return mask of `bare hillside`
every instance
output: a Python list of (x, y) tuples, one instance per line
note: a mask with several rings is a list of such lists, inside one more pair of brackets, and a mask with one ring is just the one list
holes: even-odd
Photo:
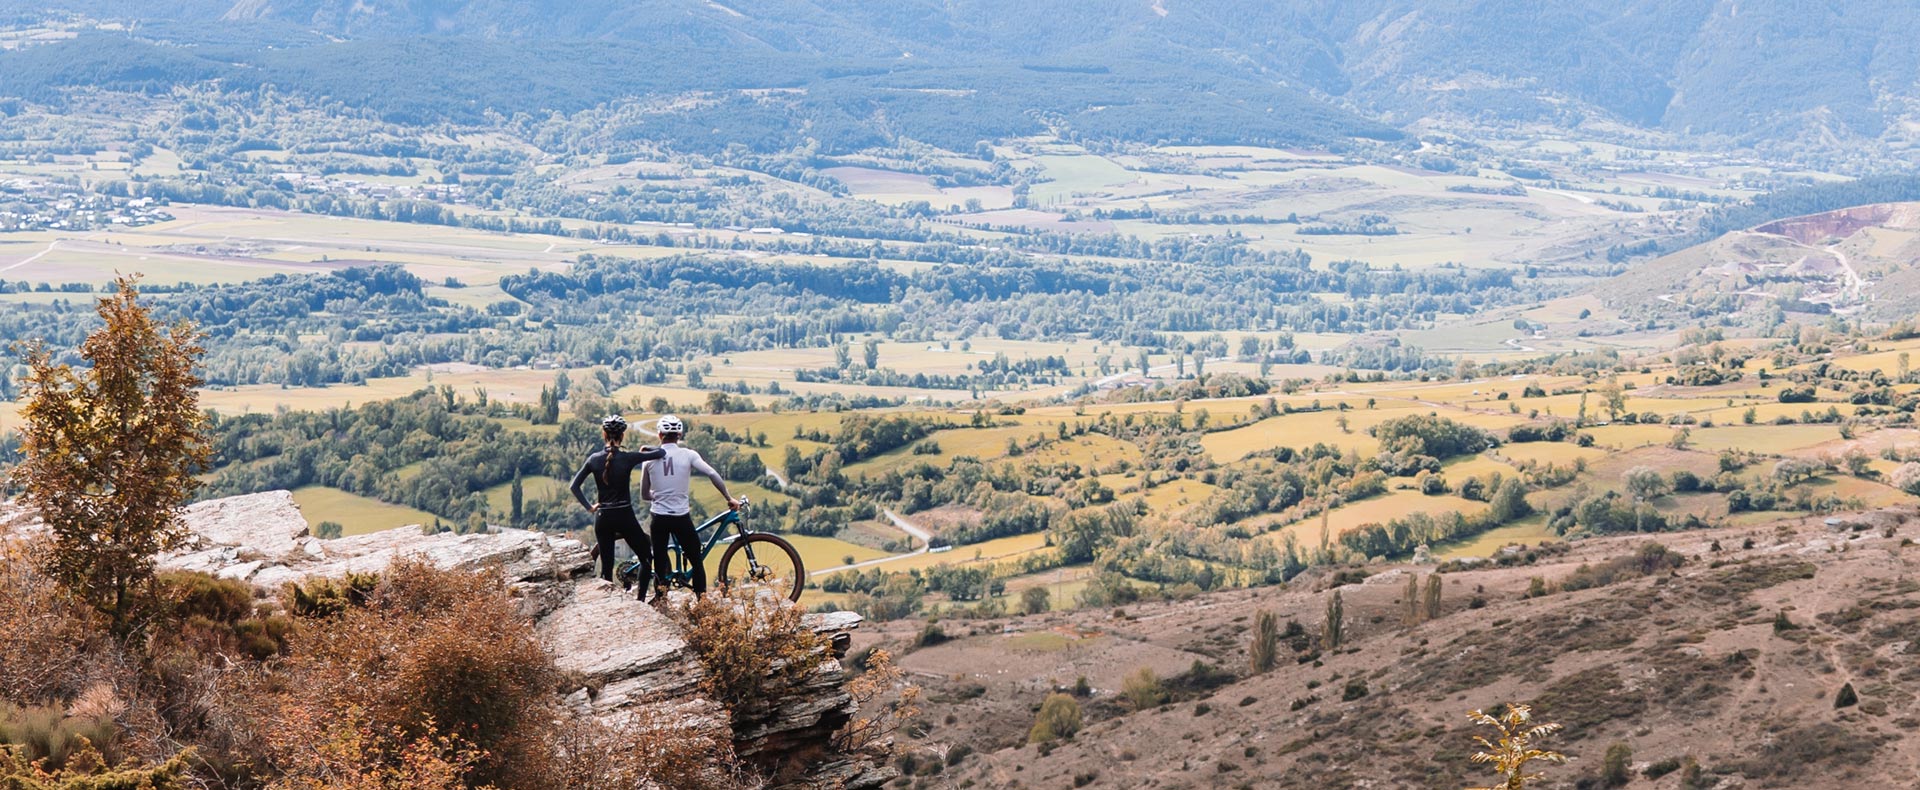
[[(1842, 525), (1799, 519), (1774, 526), (1588, 540), (1570, 548), (1521, 551), (1504, 567), (1445, 572), (1440, 617), (1409, 627), (1403, 597), (1411, 573), (1424, 592), (1431, 566), (1369, 566), (1370, 579), (1339, 586), (1345, 608), (1345, 644), (1329, 652), (1318, 648), (1332, 580), (1302, 576), (1286, 589), (1240, 591), (1098, 611), (939, 625), (952, 640), (911, 651), (903, 662), (927, 688), (929, 700), (918, 781), (929, 787), (1464, 787), (1491, 777), (1467, 761), (1473, 747), (1467, 710), (1530, 701), (1541, 718), (1567, 726), (1553, 744), (1571, 758), (1542, 787), (1593, 787), (1608, 747), (1623, 742), (1632, 748), (1632, 787), (1910, 787), (1920, 780), (1920, 744), (1908, 735), (1920, 721), (1920, 705), (1908, 683), (1920, 675), (1920, 585), (1912, 574), (1920, 523), (1905, 512), (1885, 511), (1844, 518)], [(1084, 675), (1090, 690), (1079, 699), (1087, 725), (1074, 737), (1048, 749), (1024, 744), (1039, 703), (1051, 690), (1068, 690)], [(1257, 611), (1300, 624), (1306, 635), (1282, 640), (1277, 668), (1250, 678), (1247, 647)], [(1120, 692), (1126, 675), (1148, 666), (1164, 681), (1165, 703), (1136, 711)], [(917, 636), (910, 624), (897, 624), (881, 638), (902, 647)], [(1836, 695), (1850, 682), (1859, 703), (1836, 709)], [(1527, 597), (1536, 576), (1548, 592)]]
[(1886, 203), (1860, 206), (1771, 222), (1652, 260), (1595, 289), (1615, 309), (1669, 315), (1681, 312), (1759, 311), (1776, 305), (1785, 311), (1855, 315), (1893, 321), (1911, 315), (1920, 277), (1920, 203)]

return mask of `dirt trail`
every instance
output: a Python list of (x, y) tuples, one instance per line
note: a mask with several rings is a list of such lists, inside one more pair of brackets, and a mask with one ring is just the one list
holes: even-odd
[(48, 246), (42, 251), (13, 264), (0, 269), (0, 273), (23, 267), (32, 263), (52, 252), (56, 249), (61, 241), (57, 239), (49, 242)]

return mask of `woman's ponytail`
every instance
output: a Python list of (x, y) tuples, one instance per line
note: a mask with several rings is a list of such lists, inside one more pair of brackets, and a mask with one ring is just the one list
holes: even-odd
[(603, 430), (606, 454), (601, 467), (596, 476), (602, 485), (607, 484), (607, 472), (618, 449), (624, 437), (624, 432), (607, 425)]

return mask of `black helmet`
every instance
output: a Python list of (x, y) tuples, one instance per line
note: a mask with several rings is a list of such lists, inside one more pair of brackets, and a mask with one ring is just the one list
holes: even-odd
[(601, 423), (603, 429), (613, 430), (619, 432), (625, 432), (628, 427), (628, 424), (624, 417), (618, 414), (611, 414), (603, 419)]

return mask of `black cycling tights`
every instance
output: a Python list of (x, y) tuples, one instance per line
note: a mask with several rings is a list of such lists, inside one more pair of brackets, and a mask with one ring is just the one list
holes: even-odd
[(624, 540), (639, 559), (640, 587), (644, 591), (648, 582), (649, 558), (649, 544), (631, 508), (619, 508), (599, 511), (596, 516), (594, 531), (596, 542), (599, 548), (599, 574), (602, 579), (611, 581), (616, 563), (615, 552), (615, 539)]
[(700, 557), (701, 546), (695, 526), (690, 515), (672, 515), (653, 513), (651, 517), (652, 556), (656, 577), (665, 580), (671, 569), (668, 548), (669, 537), (678, 542), (691, 568), (693, 589), (696, 595), (704, 594), (707, 587), (706, 568)]

